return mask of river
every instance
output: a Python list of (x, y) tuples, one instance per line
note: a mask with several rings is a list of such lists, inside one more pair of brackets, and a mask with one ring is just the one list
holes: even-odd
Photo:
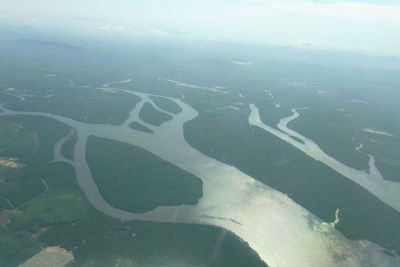
[[(181, 99), (165, 97), (173, 101), (181, 107), (182, 111), (178, 114), (170, 114), (174, 118), (158, 127), (147, 124), (140, 120), (138, 114), (144, 103), (148, 102), (158, 109), (151, 99), (152, 95), (110, 87), (118, 81), (103, 85), (121, 93), (134, 94), (142, 99), (130, 113), (128, 119), (121, 125), (89, 124), (61, 116), (46, 113), (13, 111), (2, 107), (4, 111), (0, 116), (25, 115), (39, 115), (57, 120), (70, 126), (78, 136), (72, 161), (64, 158), (59, 151), (66, 138), (62, 139), (55, 147), (55, 160), (69, 162), (74, 167), (78, 182), (91, 204), (106, 215), (122, 220), (136, 220), (203, 224), (219, 226), (231, 231), (248, 243), (269, 266), (298, 266), (302, 267), (317, 266), (400, 266), (399, 258), (390, 257), (377, 245), (368, 241), (349, 241), (334, 228), (332, 223), (322, 221), (313, 214), (296, 203), (286, 195), (254, 179), (233, 166), (227, 165), (201, 153), (184, 140), (183, 125), (198, 116), (198, 112)], [(134, 213), (115, 208), (103, 199), (94, 180), (86, 159), (86, 144), (89, 136), (94, 136), (111, 139), (140, 147), (202, 179), (203, 183), (203, 195), (198, 204), (160, 207), (146, 213)], [(149, 134), (131, 129), (128, 124), (133, 121), (137, 121), (152, 129), (155, 134)], [(254, 116), (254, 108), (250, 116)]]
[[(280, 120), (277, 125), (278, 130), (272, 127), (267, 125), (261, 121), (258, 108), (252, 103), (250, 107), (251, 112), (249, 118), (249, 123), (262, 129), (274, 135), (300, 150), (307, 155), (322, 163), (361, 186), (390, 206), (400, 212), (400, 183), (383, 179), (382, 175), (375, 165), (375, 158), (367, 153), (369, 160), (369, 169), (368, 171), (352, 168), (344, 164), (325, 153), (314, 141), (287, 127), (288, 123), (298, 118), (300, 114), (296, 111), (299, 109), (292, 109), (293, 114)], [(361, 147), (354, 148), (361, 153), (362, 143)], [(291, 137), (297, 138), (303, 142), (300, 142)]]

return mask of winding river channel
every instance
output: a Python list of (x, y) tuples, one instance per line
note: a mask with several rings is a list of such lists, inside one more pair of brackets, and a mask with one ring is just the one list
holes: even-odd
[[(252, 103), (250, 107), (251, 112), (249, 118), (249, 123), (262, 129), (272, 134), (285, 141), (316, 160), (321, 162), (340, 174), (344, 176), (363, 187), (384, 202), (399, 212), (400, 212), (400, 183), (387, 180), (384, 180), (382, 175), (375, 165), (375, 158), (368, 154), (369, 158), (369, 170), (367, 171), (354, 169), (344, 164), (325, 153), (314, 141), (287, 127), (288, 123), (299, 117), (298, 109), (292, 109), (292, 115), (280, 120), (277, 125), (278, 130), (265, 124), (261, 121), (258, 108)], [(356, 148), (357, 151), (361, 152), (362, 144), (361, 147)], [(303, 142), (300, 142), (291, 137), (297, 138)]]
[[(204, 224), (222, 227), (231, 231), (249, 244), (267, 264), (273, 267), (292, 266), (308, 267), (313, 266), (400, 266), (399, 257), (392, 257), (387, 254), (377, 245), (368, 241), (351, 241), (347, 239), (334, 228), (335, 223), (323, 221), (296, 203), (286, 195), (254, 179), (233, 166), (225, 164), (203, 154), (188, 144), (183, 135), (183, 125), (198, 116), (198, 112), (181, 99), (163, 97), (172, 100), (183, 109), (179, 114), (168, 113), (174, 118), (158, 127), (145, 123), (138, 116), (140, 110), (146, 102), (160, 110), (150, 97), (152, 95), (111, 87), (116, 84), (130, 81), (130, 80), (105, 84), (103, 88), (138, 96), (142, 99), (131, 111), (127, 120), (121, 126), (85, 123), (61, 116), (46, 113), (13, 111), (2, 107), (4, 111), (0, 116), (21, 115), (39, 115), (57, 120), (70, 126), (79, 138), (74, 148), (74, 160), (68, 160), (61, 155), (60, 150), (62, 143), (66, 141), (68, 136), (59, 141), (55, 147), (55, 160), (70, 163), (75, 169), (78, 182), (91, 204), (106, 215), (122, 220), (136, 220)], [(94, 180), (86, 159), (86, 144), (89, 136), (94, 136), (111, 139), (140, 147), (202, 179), (203, 183), (203, 195), (198, 204), (160, 207), (146, 213), (134, 213), (118, 209), (112, 206), (103, 199)], [(304, 148), (288, 139), (287, 135), (297, 136), (285, 129), (285, 120), (281, 121), (280, 126), (286, 133), (268, 127), (259, 120), (257, 108), (252, 104), (249, 122), (274, 134), (300, 149), (316, 149), (311, 147)], [(154, 130), (154, 135), (130, 129), (129, 124), (135, 120)], [(306, 153), (327, 164), (323, 153)], [(369, 190), (377, 195), (375, 190)]]

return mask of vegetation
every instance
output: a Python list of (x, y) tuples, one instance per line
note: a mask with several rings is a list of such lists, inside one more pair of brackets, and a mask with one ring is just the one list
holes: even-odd
[[(22, 204), (15, 213), (10, 213), (4, 223), (0, 222), (0, 265), (7, 267), (15, 266), (39, 252), (40, 248), (59, 245), (73, 252), (75, 260), (70, 266), (85, 266), (89, 263), (93, 266), (113, 266), (118, 262), (136, 263), (140, 265), (175, 264), (209, 266), (265, 266), (256, 254), (244, 243), (232, 234), (216, 227), (196, 225), (138, 222), (122, 222), (103, 215), (93, 208), (87, 201), (82, 191), (78, 188), (74, 175), (74, 170), (66, 163), (52, 163), (39, 165), (30, 165), (17, 171), (18, 173), (8, 179), (25, 181), (29, 177), (43, 177), (49, 186), (49, 191)], [(214, 247), (222, 233), (224, 237), (220, 247)]]
[(24, 130), (22, 126), (15, 123), (7, 122), (0, 122), (0, 150), (12, 150), (27, 149), (32, 148), (39, 145), (38, 137), (35, 131)]
[(16, 101), (6, 105), (9, 109), (27, 111), (34, 111), (50, 113), (67, 117), (83, 122), (109, 124), (119, 125), (127, 118), (130, 110), (139, 102), (139, 98), (131, 94), (116, 92), (116, 93), (97, 90), (92, 88), (77, 86), (68, 86), (66, 85), (52, 92), (47, 92), (51, 94), (57, 93), (49, 98), (48, 95), (33, 98), (26, 102)]
[[(3, 221), (0, 222), (0, 259), (0, 266), (15, 266), (37, 253), (46, 243), (38, 242), (37, 237), (49, 227), (54, 227), (60, 224), (73, 222), (76, 219), (81, 219), (87, 204), (81, 200), (82, 198), (81, 193), (77, 187), (71, 167), (63, 163), (51, 163), (53, 164), (30, 165), (7, 174), (7, 179), (15, 182), (19, 182), (20, 187), (16, 188), (14, 192), (19, 197), (26, 195), (31, 197), (25, 199), (25, 203), (19, 204), (14, 210), (3, 211)], [(49, 185), (50, 191), (45, 192), (38, 196), (30, 194), (32, 188), (22, 184), (26, 182), (28, 186), (30, 180), (39, 182), (43, 190), (43, 186), (38, 177), (42, 177)]]
[[(63, 137), (68, 134), (69, 128), (65, 125), (55, 120), (39, 116), (0, 116), (0, 123), (11, 123), (21, 125), (22, 127), (17, 134), (5, 134), (2, 140), (3, 144), (9, 144), (11, 145), (3, 148), (8, 156), (18, 157), (24, 163), (41, 163), (51, 161), (53, 158), (54, 145)], [(19, 142), (26, 137), (28, 137), (25, 141)]]
[(2, 197), (0, 197), (0, 212), (4, 210), (4, 209), (8, 209), (10, 208), (10, 204)]
[(78, 139), (78, 137), (74, 130), (74, 133), (62, 144), (61, 149), (61, 154), (66, 158), (70, 160), (73, 160), (74, 156), (74, 154), (73, 156), (75, 146)]
[(80, 196), (74, 193), (70, 193), (53, 195), (51, 192), (32, 200), (28, 203), (18, 208), (23, 212), (15, 215), (12, 219), (10, 226), (15, 230), (27, 230), (33, 232), (41, 227), (45, 226), (70, 223), (74, 222), (85, 216), (86, 210), (80, 198)]
[[(27, 196), (16, 209), (1, 211), (0, 232), (0, 266), (9, 267), (16, 266), (38, 252), (41, 248), (53, 245), (60, 245), (74, 252), (75, 262), (70, 266), (85, 266), (89, 263), (95, 266), (115, 266), (116, 260), (122, 263), (135, 263), (153, 265), (176, 260), (184, 265), (217, 266), (265, 266), (262, 262), (247, 245), (232, 234), (227, 233), (217, 253), (211, 253), (221, 233), (221, 229), (209, 226), (136, 222), (122, 222), (101, 214), (90, 205), (77, 184), (73, 169), (65, 163), (49, 163), (53, 158), (54, 144), (69, 132), (68, 127), (54, 120), (37, 116), (0, 116), (0, 140), (2, 156), (15, 156), (20, 158), (26, 167), (0, 173), (6, 182), (21, 185), (16, 193), (17, 199)], [(44, 49), (40, 43), (24, 42), (13, 42), (10, 47), (0, 44), (0, 88), (15, 87), (20, 93), (39, 96), (28, 99), (33, 103), (23, 102), (14, 97), (0, 93), (0, 103), (9, 102), (6, 106), (18, 109), (49, 112), (83, 121), (118, 124), (123, 120), (136, 101), (124, 94), (104, 92), (80, 86), (69, 86), (64, 76), (78, 84), (87, 84), (91, 88), (110, 81), (124, 79), (132, 70), (124, 60), (125, 55), (117, 58), (119, 64), (115, 64), (114, 56), (105, 58), (95, 57), (83, 49), (69, 48), (58, 43), (46, 43)], [(177, 183), (193, 195), (183, 195), (187, 199), (167, 198), (168, 202), (196, 202), (201, 195), (201, 182), (198, 178), (190, 176), (178, 169), (173, 168), (174, 177), (166, 178), (169, 184)], [(27, 191), (33, 189), (23, 184), (32, 182), (39, 185), (40, 178), (44, 178), (50, 190), (39, 195), (31, 194)], [(139, 82), (130, 84), (135, 89), (149, 88), (154, 82), (152, 77), (148, 79), (144, 77)], [(71, 156), (73, 141), (71, 137), (62, 148), (64, 155)], [(160, 86), (154, 90), (177, 97), (174, 87), (166, 90)], [(15, 127), (7, 124), (23, 125), (18, 134), (12, 134)], [(147, 155), (155, 164), (169, 165)], [(141, 61), (135, 69), (147, 72), (151, 65), (140, 69)], [(169, 185), (161, 184), (158, 189), (169, 190)], [(160, 176), (155, 177), (150, 183), (157, 182)], [(139, 55), (148, 48), (139, 48)], [(46, 75), (54, 72), (55, 77)], [(165, 166), (164, 170), (169, 170), (170, 166)], [(36, 39), (35, 33), (29, 33)], [(135, 154), (140, 154), (134, 147)], [(2, 199), (1, 205), (6, 206)]]
[(183, 111), (182, 110), (180, 106), (175, 103), (171, 100), (167, 98), (155, 96), (151, 96), (151, 98), (157, 106), (165, 111), (176, 114), (177, 114)]
[[(217, 107), (226, 106), (224, 102), (218, 104), (214, 103), (204, 104), (198, 117), (184, 125), (184, 132), (186, 140), (197, 149), (203, 153), (226, 163), (237, 167), (254, 178), (286, 194), (298, 203), (318, 216), (325, 221), (333, 221), (336, 208), (341, 209), (340, 222), (337, 226), (338, 230), (351, 239), (367, 239), (375, 242), (387, 248), (400, 252), (400, 229), (393, 224), (400, 224), (400, 217), (398, 212), (386, 205), (370, 193), (348, 179), (338, 174), (326, 166), (306, 156), (300, 151), (274, 136), (256, 127), (247, 127), (249, 110), (246, 108), (239, 111), (216, 110)], [(186, 93), (186, 101), (198, 103), (198, 98), (192, 98), (190, 94)], [(353, 153), (355, 160), (366, 158), (360, 153)], [(313, 121), (317, 126), (321, 121)], [(320, 137), (326, 141), (329, 137)], [(368, 217), (368, 226), (364, 223)], [(329, 146), (334, 146), (333, 139)], [(318, 142), (319, 138), (313, 139)]]
[(28, 258), (34, 254), (39, 251), (39, 245), (30, 239), (31, 234), (27, 232), (17, 232), (11, 231), (4, 227), (0, 227), (0, 264), (6, 267), (17, 266), (23, 259)]
[(136, 130), (141, 131), (146, 133), (150, 133), (153, 134), (154, 132), (153, 130), (143, 125), (138, 122), (134, 121), (135, 122), (131, 122), (129, 125), (130, 128)]
[(156, 109), (149, 103), (145, 103), (139, 113), (139, 115), (140, 119), (147, 123), (157, 126), (159, 126), (165, 122), (171, 120), (172, 116), (166, 113), (161, 112)]
[[(84, 122), (121, 124), (139, 99), (131, 95), (94, 89), (106, 82), (136, 77), (135, 82), (117, 85), (123, 88), (179, 98), (176, 85), (165, 82), (166, 77), (201, 86), (224, 86), (230, 94), (222, 94), (195, 88), (178, 87), (187, 102), (199, 111), (199, 117), (185, 125), (185, 139), (204, 154), (233, 165), (262, 182), (284, 193), (325, 221), (333, 221), (336, 209), (340, 208), (340, 221), (336, 228), (350, 239), (367, 239), (400, 253), (400, 215), (365, 190), (277, 138), (255, 127), (248, 127), (248, 103), (256, 103), (260, 108), (262, 120), (273, 126), (282, 118), (291, 114), (290, 108), (308, 106), (289, 127), (314, 140), (330, 155), (350, 166), (360, 169), (367, 168), (367, 157), (353, 149), (361, 141), (365, 146), (364, 151), (376, 155), (377, 165), (386, 178), (398, 181), (400, 176), (399, 119), (392, 114), (400, 114), (398, 87), (398, 64), (373, 57), (335, 53), (326, 54), (277, 48), (222, 46), (211, 44), (191, 45), (135, 43), (135, 49), (129, 44), (98, 44), (85, 37), (82, 42), (71, 39), (78, 46), (92, 46), (104, 51), (118, 51), (110, 54), (52, 43), (18, 42), (0, 43), (0, 88), (14, 87), (20, 94), (37, 95), (24, 102), (15, 97), (0, 92), (0, 102), (14, 109), (50, 112)], [(209, 226), (118, 221), (101, 214), (90, 205), (76, 183), (73, 169), (65, 163), (51, 163), (54, 144), (69, 132), (68, 127), (53, 120), (37, 116), (0, 116), (0, 156), (18, 156), (26, 167), (14, 170), (0, 170), (6, 184), (0, 184), (0, 190), (16, 201), (17, 209), (10, 210), (4, 200), (0, 199), (1, 218), (0, 225), (0, 266), (16, 266), (45, 246), (60, 245), (74, 252), (76, 266), (115, 266), (116, 262), (151, 266), (174, 260), (183, 265), (218, 266), (260, 266), (261, 262), (244, 243), (227, 232), (218, 254), (213, 259), (213, 248), (222, 230)], [(92, 137), (88, 144), (88, 159), (102, 194), (113, 205), (130, 210), (145, 211), (160, 205), (195, 203), (201, 195), (201, 181), (138, 148)], [(140, 115), (143, 120), (157, 126), (171, 119), (170, 115), (158, 111), (147, 102)], [(152, 97), (157, 106), (172, 113), (180, 112), (172, 102), (162, 98)], [(390, 131), (395, 137), (380, 137), (360, 132), (365, 127)], [(254, 63), (251, 67), (238, 66), (230, 62), (239, 55)], [(63, 147), (63, 154), (72, 158), (73, 137)], [(43, 178), (51, 190), (41, 194), (43, 188), (39, 178)], [(351, 98), (367, 101), (366, 105), (350, 103)], [(157, 173), (155, 164), (166, 172)], [(265, 92), (266, 88), (273, 93), (274, 99)], [(326, 94), (317, 94), (318, 90), (331, 91)], [(241, 110), (226, 109), (233, 105)], [(62, 214), (58, 214), (58, 206), (62, 206)]]
[(22, 179), (14, 181), (1, 184), (0, 189), (0, 195), (8, 199), (14, 206), (18, 206), (27, 201), (32, 199), (45, 191), (45, 188), (40, 179), (36, 177), (31, 177), (27, 179)]
[[(243, 249), (246, 245), (239, 240), (232, 234), (216, 227), (199, 225), (173, 224), (144, 222), (127, 222), (123, 223), (104, 219), (97, 214), (92, 214), (89, 220), (80, 221), (73, 225), (65, 225), (53, 228), (43, 234), (40, 239), (51, 245), (56, 245), (62, 237), (66, 248), (73, 251), (77, 266), (85, 266), (90, 262), (91, 266), (102, 267), (113, 266), (119, 262), (126, 262), (133, 263), (139, 266), (208, 266), (212, 267), (229, 266), (265, 266), (254, 253), (247, 248)], [(216, 247), (217, 240), (222, 233), (223, 237), (220, 247)], [(97, 223), (101, 220), (102, 224)]]
[(130, 211), (142, 212), (156, 208), (158, 206), (188, 204), (195, 204), (202, 195), (202, 181), (198, 178), (187, 172), (157, 157), (141, 148), (115, 141), (96, 137), (89, 137), (87, 144), (87, 159), (96, 183), (105, 200), (113, 206)]

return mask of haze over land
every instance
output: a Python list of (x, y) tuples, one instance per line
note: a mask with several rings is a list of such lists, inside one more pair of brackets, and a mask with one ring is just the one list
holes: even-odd
[(179, 0), (165, 1), (158, 0), (140, 1), (117, 0), (112, 2), (91, 0), (68, 0), (55, 1), (47, 0), (31, 1), (27, 0), (17, 1), (0, 1), (3, 12), (0, 16), (0, 21), (48, 28), (61, 27), (73, 29), (79, 31), (123, 35), (127, 38), (138, 38), (149, 35), (159, 36), (165, 38), (180, 38), (198, 40), (226, 41), (247, 44), (263, 44), (320, 49), (353, 51), (394, 56), (400, 56), (400, 35), (397, 31), (400, 27), (400, 5), (398, 1), (343, 1), (324, 0), (320, 1), (304, 0), (300, 1), (286, 0), (241, 0), (205, 1), (195, 0), (183, 1)]
[(273, 266), (349, 266), (353, 267), (400, 266), (400, 117), (400, 82), (399, 37), (396, 32), (400, 25), (400, 7), (395, 1), (280, 1), (276, 0), (172, 1), (72, 1), (4, 2), (0, 17), (0, 266), (24, 266), (37, 262), (56, 262), (60, 266), (149, 266), (208, 266), (212, 267)]

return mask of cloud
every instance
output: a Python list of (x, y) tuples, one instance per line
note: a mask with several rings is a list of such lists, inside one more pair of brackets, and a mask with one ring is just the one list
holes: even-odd
[(72, 25), (80, 30), (89, 29), (118, 32), (119, 31), (149, 33), (165, 36), (186, 36), (194, 39), (227, 41), (242, 43), (316, 47), (326, 49), (354, 50), (373, 53), (382, 53), (392, 55), (400, 55), (400, 36), (398, 32), (400, 25), (400, 0), (397, 5), (392, 0), (382, 1), (369, 0), (364, 1), (298, 0), (173, 0), (166, 1), (158, 0), (139, 1), (117, 0), (113, 1), (93, 0), (38, 0), (34, 2), (28, 0), (12, 1), (0, 0), (2, 7), (3, 14), (11, 14), (15, 20), (23, 20), (27, 23), (32, 23), (25, 18), (41, 18), (36, 21), (35, 25), (55, 25), (49, 18), (46, 22), (42, 17), (63, 18), (84, 18), (88, 20), (70, 20), (64, 24), (59, 21), (58, 26)]
[(162, 35), (170, 35), (170, 33), (156, 29), (149, 29), (148, 31), (155, 34)]

